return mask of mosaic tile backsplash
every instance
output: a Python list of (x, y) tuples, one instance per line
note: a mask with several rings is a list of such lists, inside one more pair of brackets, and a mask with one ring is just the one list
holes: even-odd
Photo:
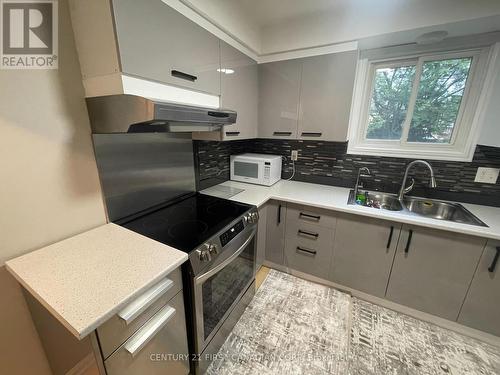
[[(367, 189), (396, 193), (400, 188), (406, 166), (412, 159), (355, 155), (347, 154), (347, 142), (306, 141), (296, 140), (253, 139), (221, 142), (207, 141), (194, 141), (195, 161), (197, 168), (198, 189), (204, 189), (229, 179), (229, 155), (249, 152), (282, 155), (287, 158), (283, 164), (282, 179), (290, 178), (292, 171), (292, 165), (289, 157), (292, 150), (298, 150), (298, 159), (295, 163), (296, 171), (293, 180), (343, 187), (354, 187), (358, 168), (365, 166), (371, 170), (371, 176), (362, 177), (363, 187)], [(500, 148), (477, 145), (472, 162), (459, 162), (428, 160), (433, 167), (438, 187), (434, 189), (428, 188), (428, 171), (420, 166), (415, 166), (409, 176), (415, 178), (416, 182), (411, 194), (424, 197), (495, 206), (500, 207), (500, 180), (495, 184), (483, 184), (473, 182), (478, 167), (500, 168)]]

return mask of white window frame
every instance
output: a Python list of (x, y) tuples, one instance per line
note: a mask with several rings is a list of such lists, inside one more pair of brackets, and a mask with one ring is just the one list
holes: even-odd
[[(489, 82), (493, 80), (494, 74), (493, 68), (495, 59), (498, 53), (500, 42), (493, 47), (471, 48), (455, 51), (433, 52), (386, 58), (361, 58), (358, 62), (349, 125), (349, 131), (348, 154), (352, 154), (409, 158), (417, 158), (460, 161), (471, 161), (473, 157), (480, 130), (481, 119), (487, 100), (489, 89)], [(423, 62), (431, 60), (448, 59), (460, 57), (472, 57), (472, 61), (464, 92), (452, 135), (450, 143), (407, 142), (407, 138), (418, 91)], [(413, 84), (402, 132), (401, 139), (393, 140), (367, 139), (366, 135), (376, 69), (380, 67), (400, 66), (409, 63), (415, 64), (416, 68)]]

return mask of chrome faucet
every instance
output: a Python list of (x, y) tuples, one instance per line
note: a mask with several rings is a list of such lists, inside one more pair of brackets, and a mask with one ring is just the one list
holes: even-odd
[(371, 174), (370, 170), (366, 167), (360, 167), (358, 171), (356, 182), (354, 190), (354, 200), (358, 199), (357, 198), (359, 183), (360, 176), (362, 171), (366, 171), (368, 175), (372, 175)]
[(415, 181), (412, 177), (410, 186), (406, 187), (406, 183), (409, 171), (411, 167), (417, 164), (423, 164), (429, 169), (430, 173), (430, 180), (429, 185), (431, 188), (435, 188), (437, 186), (432, 167), (429, 163), (423, 160), (414, 160), (408, 164), (405, 172), (401, 188), (398, 195), (398, 198), (401, 202), (403, 199), (405, 194), (409, 192), (413, 189)]

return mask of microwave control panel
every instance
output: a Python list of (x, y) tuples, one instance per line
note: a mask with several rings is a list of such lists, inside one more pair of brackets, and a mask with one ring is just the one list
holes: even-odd
[(270, 162), (265, 162), (264, 165), (264, 179), (265, 181), (269, 181), (270, 177)]

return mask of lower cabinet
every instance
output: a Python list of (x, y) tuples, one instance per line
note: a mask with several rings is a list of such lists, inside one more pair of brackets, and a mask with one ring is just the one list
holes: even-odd
[(379, 297), (384, 297), (402, 225), (398, 223), (350, 215), (341, 215), (337, 220), (335, 236), (332, 267), (329, 279), (341, 285), (361, 291)]
[(284, 259), (285, 266), (295, 270), (316, 276), (324, 279), (328, 279), (329, 269), (331, 264), (336, 217), (332, 211), (295, 204), (288, 204), (286, 216), (285, 244)]
[(451, 320), (456, 320), (482, 253), (486, 240), (480, 238), (454, 233), (404, 225), (399, 240), (387, 291), (386, 298), (397, 303), (425, 312)]
[(333, 247), (334, 229), (297, 221), (292, 222), (288, 221), (286, 226), (285, 245), (285, 265), (293, 269), (325, 279), (328, 277), (333, 251)]
[(189, 373), (187, 337), (183, 298), (183, 293), (179, 292), (168, 304), (163, 307), (142, 327), (136, 332), (108, 358), (104, 362), (105, 367), (108, 375), (132, 375), (143, 374), (154, 375), (159, 374), (185, 375)]
[(500, 336), (500, 269), (500, 241), (489, 241), (483, 253), (458, 319), (459, 323), (499, 336)]
[(181, 269), (178, 268), (147, 290), (97, 329), (97, 336), (107, 375), (163, 374), (184, 375), (189, 374), (188, 347), (183, 294)]
[(258, 225), (257, 236), (256, 234), (257, 240), (256, 263), (256, 272), (260, 269), (265, 259), (266, 245), (267, 223), (267, 204), (258, 209), (259, 218)]
[(265, 260), (275, 264), (282, 265), (284, 264), (284, 254), (285, 232), (286, 211), (287, 207), (285, 202), (277, 201), (271, 201), (266, 205), (267, 215), (266, 237)]

